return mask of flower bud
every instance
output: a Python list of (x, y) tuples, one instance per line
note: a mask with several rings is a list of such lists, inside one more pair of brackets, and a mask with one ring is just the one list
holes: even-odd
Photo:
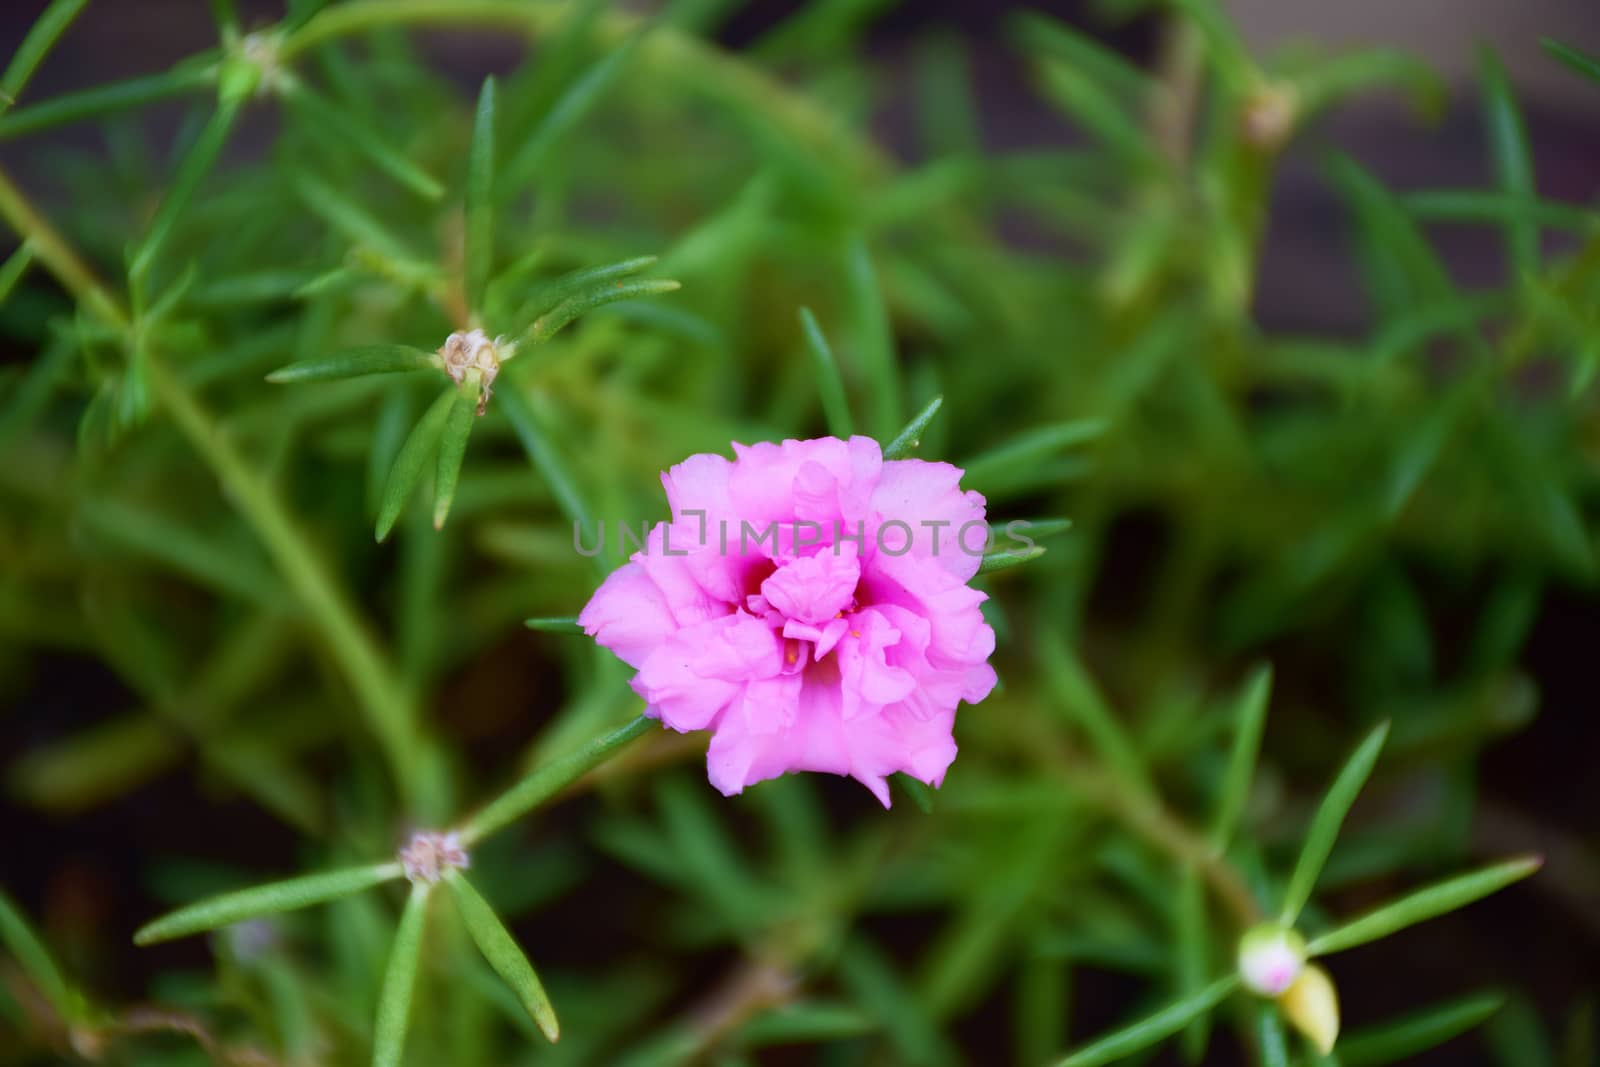
[(1239, 942), (1237, 961), (1238, 972), (1244, 985), (1251, 991), (1264, 997), (1276, 997), (1288, 990), (1303, 971), (1306, 961), (1306, 941), (1295, 930), (1272, 923), (1264, 923), (1246, 932)]
[(1245, 140), (1267, 152), (1278, 152), (1292, 135), (1299, 116), (1300, 102), (1293, 87), (1285, 84), (1264, 85), (1245, 100), (1242, 115), (1242, 127)]
[(1285, 1018), (1325, 1056), (1331, 1053), (1338, 1035), (1340, 1023), (1339, 1008), (1336, 991), (1328, 973), (1322, 967), (1312, 964), (1304, 967), (1300, 975), (1278, 999), (1278, 1005)]

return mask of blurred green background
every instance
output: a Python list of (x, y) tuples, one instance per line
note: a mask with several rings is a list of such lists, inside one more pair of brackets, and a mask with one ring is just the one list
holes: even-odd
[[(90, 1), (0, 122), (8, 220), (45, 219), (128, 312), (117, 326), (39, 234), (0, 271), (0, 880), (84, 999), (68, 1013), (0, 954), (0, 1063), (364, 1063), (399, 894), (388, 890), (158, 948), (134, 949), (132, 931), (159, 913), (219, 890), (390, 855), (410, 829), (448, 824), (517, 778), (638, 711), (621, 665), (583, 638), (526, 629), (524, 617), (575, 615), (599, 577), (572, 548), (573, 517), (638, 523), (664, 514), (657, 472), (692, 453), (830, 431), (798, 310), (812, 308), (836, 359), (857, 429), (886, 441), (932, 397), (945, 397), (916, 454), (963, 464), (996, 519), (1069, 517), (1040, 560), (987, 576), (1003, 689), (956, 720), (961, 755), (934, 799), (900, 792), (887, 814), (856, 784), (817, 775), (769, 783), (724, 801), (703, 780), (703, 739), (654, 735), (473, 855), (473, 876), (538, 966), (563, 1021), (562, 1042), (548, 1048), (448, 921), (427, 942), (407, 1063), (1038, 1064), (1227, 970), (1239, 924), (1225, 897), (1185, 888), (1203, 867), (1262, 903), (1275, 899), (1342, 757), (1385, 719), (1392, 733), (1321, 877), (1306, 928), (1326, 927), (1424, 882), (1515, 852), (1546, 858), (1538, 876), (1474, 907), (1330, 961), (1354, 1048), (1340, 1062), (1576, 1067), (1597, 1062), (1596, 725), (1587, 658), (1600, 643), (1597, 607), (1600, 85), (1581, 54), (1600, 51), (1593, 3), (1264, 4), (673, 0), (669, 4), (344, 2), (283, 4)], [(371, 535), (391, 464), (443, 379), (431, 374), (273, 386), (273, 368), (368, 342), (434, 348), (463, 323), (463, 201), (480, 83), (498, 78), (489, 331), (517, 333), (543, 281), (645, 254), (681, 291), (606, 305), (506, 365), (441, 532), (415, 500), (384, 544)], [(1232, 848), (1193, 863), (1223, 784), (1247, 678), (1273, 670), (1262, 752)], [(1231, 1002), (1145, 1062), (1271, 1063), (1247, 1006)], [(10, 56), (46, 5), (29, 0), (0, 12), (0, 53)], [(1373, 1028), (1444, 1004), (1412, 1044)], [(259, 82), (233, 117), (219, 70)]]

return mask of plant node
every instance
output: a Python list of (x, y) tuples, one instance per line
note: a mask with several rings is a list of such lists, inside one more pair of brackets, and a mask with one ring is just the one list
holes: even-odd
[(241, 101), (250, 94), (265, 95), (279, 93), (288, 87), (292, 76), (288, 68), (282, 64), (280, 52), (281, 37), (275, 33), (264, 31), (247, 34), (239, 40), (224, 62), (220, 84), (222, 96)]
[(398, 855), (408, 880), (414, 884), (436, 884), (448, 869), (467, 869), (470, 865), (469, 855), (462, 846), (458, 833), (416, 832)]
[(1293, 132), (1299, 115), (1299, 97), (1292, 85), (1268, 84), (1261, 87), (1244, 101), (1242, 112), (1243, 135), (1247, 142), (1270, 153), (1275, 153), (1281, 149)]
[(444, 344), (438, 351), (444, 362), (444, 370), (458, 386), (464, 381), (468, 373), (474, 371), (478, 372), (481, 388), (477, 413), (483, 415), (492, 394), (493, 383), (499, 372), (501, 360), (500, 346), (504, 339), (498, 337), (491, 341), (481, 328), (468, 331), (458, 331), (451, 333)]

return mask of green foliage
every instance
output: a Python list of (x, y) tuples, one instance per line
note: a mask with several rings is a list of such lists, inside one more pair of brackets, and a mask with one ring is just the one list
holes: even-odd
[(61, 35), (85, 7), (87, 0), (52, 0), (35, 22), (0, 76), (0, 116), (14, 104), (35, 71)]
[[(411, 432), (396, 457), (383, 490), (376, 526), (376, 539), (381, 541), (387, 538), (399, 517), (401, 510), (416, 487), (428, 462), (439, 452), (441, 443), (452, 414), (463, 403), (460, 394), (448, 389), (437, 398)], [(446, 465), (441, 456), (440, 469)], [(454, 471), (459, 463), (450, 465)]]
[(1403, 1061), (1407, 1057), (1437, 1046), (1480, 1025), (1504, 1006), (1505, 996), (1481, 992), (1413, 1013), (1404, 1018), (1351, 1033), (1339, 1045), (1339, 1061), (1352, 1067), (1370, 1067)]
[(81, 1015), (80, 999), (67, 984), (52, 956), (14, 903), (4, 892), (0, 892), (0, 942), (28, 978), (62, 1018), (71, 1019)]
[(553, 1008), (543, 986), (526, 957), (489, 905), (471, 884), (456, 871), (447, 873), (448, 884), (453, 892), (463, 920), (477, 945), (493, 968), (511, 988), (547, 1039), (553, 1042), (559, 1038), (559, 1025)]
[(854, 426), (843, 381), (834, 356), (810, 308), (801, 308), (799, 315), (806, 344), (812, 356), (818, 380), (818, 387), (829, 433), (834, 436), (847, 439), (854, 434)]
[(391, 945), (379, 1000), (373, 1038), (372, 1067), (396, 1067), (401, 1063), (411, 1019), (412, 1002), (423, 948), (423, 936), (431, 894), (429, 885), (419, 883), (413, 886), (408, 897)]
[(936, 396), (893, 438), (883, 448), (883, 455), (886, 460), (910, 458), (911, 453), (917, 449), (921, 442), (921, 438), (933, 421), (943, 403), (943, 398)]
[(1311, 953), (1324, 955), (1349, 949), (1387, 936), (1406, 927), (1454, 910), (1499, 890), (1536, 872), (1543, 862), (1538, 857), (1508, 861), (1470, 874), (1459, 876), (1418, 891), (1337, 928), (1312, 940), (1309, 946)]
[(1329, 788), (1308, 830), (1297, 862), (1285, 892), (1279, 921), (1286, 926), (1293, 926), (1308, 899), (1350, 808), (1371, 773), (1391, 728), (1386, 721), (1373, 730), (1352, 755)]
[(480, 310), (493, 265), (494, 211), (493, 184), (496, 157), (495, 138), (496, 97), (494, 78), (484, 80), (479, 97), (469, 154), (465, 208), (464, 274), (466, 303), (469, 310)]
[(226, 926), (252, 918), (306, 907), (353, 894), (399, 877), (402, 871), (397, 863), (383, 863), (369, 866), (309, 875), (271, 884), (236, 891), (188, 906), (143, 927), (135, 935), (136, 944), (148, 945)]
[(326, 381), (374, 374), (395, 373), (440, 369), (440, 360), (434, 354), (400, 344), (377, 344), (356, 347), (333, 355), (306, 360), (280, 368), (267, 376), (268, 381), (281, 384)]
[[(1522, 652), (1548, 594), (1593, 596), (1595, 376), (1600, 367), (1600, 212), (1541, 197), (1518, 87), (1490, 51), (1479, 60), (1489, 188), (1389, 189), (1373, 166), (1301, 135), (1356, 94), (1398, 86), (1430, 115), (1446, 101), (1437, 75), (1394, 49), (1254, 56), (1217, 3), (1108, 0), (1100, 9), (1161, 20), (1162, 60), (1147, 71), (1083, 30), (1032, 13), (1011, 22), (1005, 46), (1083, 148), (991, 151), (969, 43), (941, 35), (918, 45), (908, 105), (927, 158), (896, 164), (867, 135), (884, 99), (865, 41), (877, 0), (811, 0), (740, 55), (709, 42), (736, 4), (677, 0), (647, 19), (600, 0), (300, 0), (273, 26), (212, 2), (218, 44), (164, 71), (40, 100), (27, 83), (87, 4), (53, 0), (0, 76), (0, 140), (16, 143), (16, 175), (0, 174), (0, 214), (19, 237), (0, 265), (0, 329), (27, 357), (0, 385), (0, 686), (25, 696), (87, 668), (122, 701), (60, 718), (0, 768), (14, 798), (63, 826), (93, 807), (141, 801), (161, 778), (258, 810), (312, 873), (237, 890), (288, 857), (213, 869), (206, 820), (176, 820), (126, 891), (177, 910), (138, 929), (140, 946), (209, 931), (213, 962), (155, 954), (123, 967), (111, 949), (45, 938), (0, 894), (0, 1047), (54, 1057), (67, 1039), (141, 1067), (259, 1053), (275, 1063), (760, 1063), (767, 1052), (837, 1063), (1118, 1063), (1172, 1040), (1195, 1062), (1240, 1044), (1261, 1064), (1394, 1063), (1477, 1028), (1504, 1063), (1580, 1062), (1581, 1038), (1549, 1035), (1521, 994), (1423, 990), (1379, 1020), (1354, 1017), (1332, 1060), (1313, 1056), (1273, 1001), (1237, 994), (1239, 934), (1272, 916), (1301, 928), (1317, 957), (1386, 938), (1528, 878), (1539, 861), (1517, 858), (1470, 871), (1479, 755), (1538, 712)], [(900, 775), (892, 813), (820, 776), (767, 782), (726, 800), (704, 784), (701, 749), (641, 716), (622, 665), (581, 638), (574, 614), (631, 548), (613, 538), (583, 566), (573, 541), (660, 516), (659, 470), (727, 444), (861, 431), (883, 442), (884, 458), (954, 461), (986, 500), (999, 540), (978, 565), (1003, 686), (957, 720), (961, 754), (939, 791)], [(1370, 321), (1328, 335), (1282, 332), (1253, 315), (1278, 160), (1310, 149), (1340, 202)], [(465, 94), (422, 57), (432, 30), (494, 32), (531, 48)], [(472, 864), (400, 896), (399, 833), (454, 826)], [(1467, 286), (1435, 246), (1437, 223), (1497, 232), (1506, 281)], [(1111, 970), (1139, 985), (1129, 1026), (1080, 1035), (1073, 999)], [(153, 966), (155, 1015), (80, 994)], [(1600, 79), (1595, 57), (1547, 40), (1577, 93)], [(103, 129), (105, 149), (52, 148), (47, 136), (74, 123)], [(165, 101), (178, 134), (157, 144), (144, 109)], [(999, 532), (1024, 514), (1071, 516), (1030, 523), (1026, 548)], [(1341, 771), (1331, 757), (1370, 730)]]
[(1114, 1062), (1162, 1041), (1176, 1033), (1197, 1018), (1213, 1009), (1237, 987), (1237, 979), (1230, 976), (1215, 981), (1199, 992), (1098, 1040), (1060, 1061), (1057, 1067), (1093, 1067)]

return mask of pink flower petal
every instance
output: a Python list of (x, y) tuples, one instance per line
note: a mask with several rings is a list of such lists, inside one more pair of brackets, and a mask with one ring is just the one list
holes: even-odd
[[(950, 573), (964, 583), (976, 574), (988, 536), (985, 520), (985, 501), (981, 494), (958, 488), (963, 471), (949, 464), (908, 460), (886, 462), (870, 503), (883, 522), (903, 522), (913, 533), (910, 556), (937, 559)], [(898, 526), (885, 535), (886, 543), (896, 551), (905, 538)]]
[(679, 732), (703, 729), (743, 691), (745, 683), (779, 674), (783, 653), (778, 636), (761, 621), (740, 612), (682, 630), (658, 646), (645, 660), (631, 685), (648, 704), (647, 712)]

